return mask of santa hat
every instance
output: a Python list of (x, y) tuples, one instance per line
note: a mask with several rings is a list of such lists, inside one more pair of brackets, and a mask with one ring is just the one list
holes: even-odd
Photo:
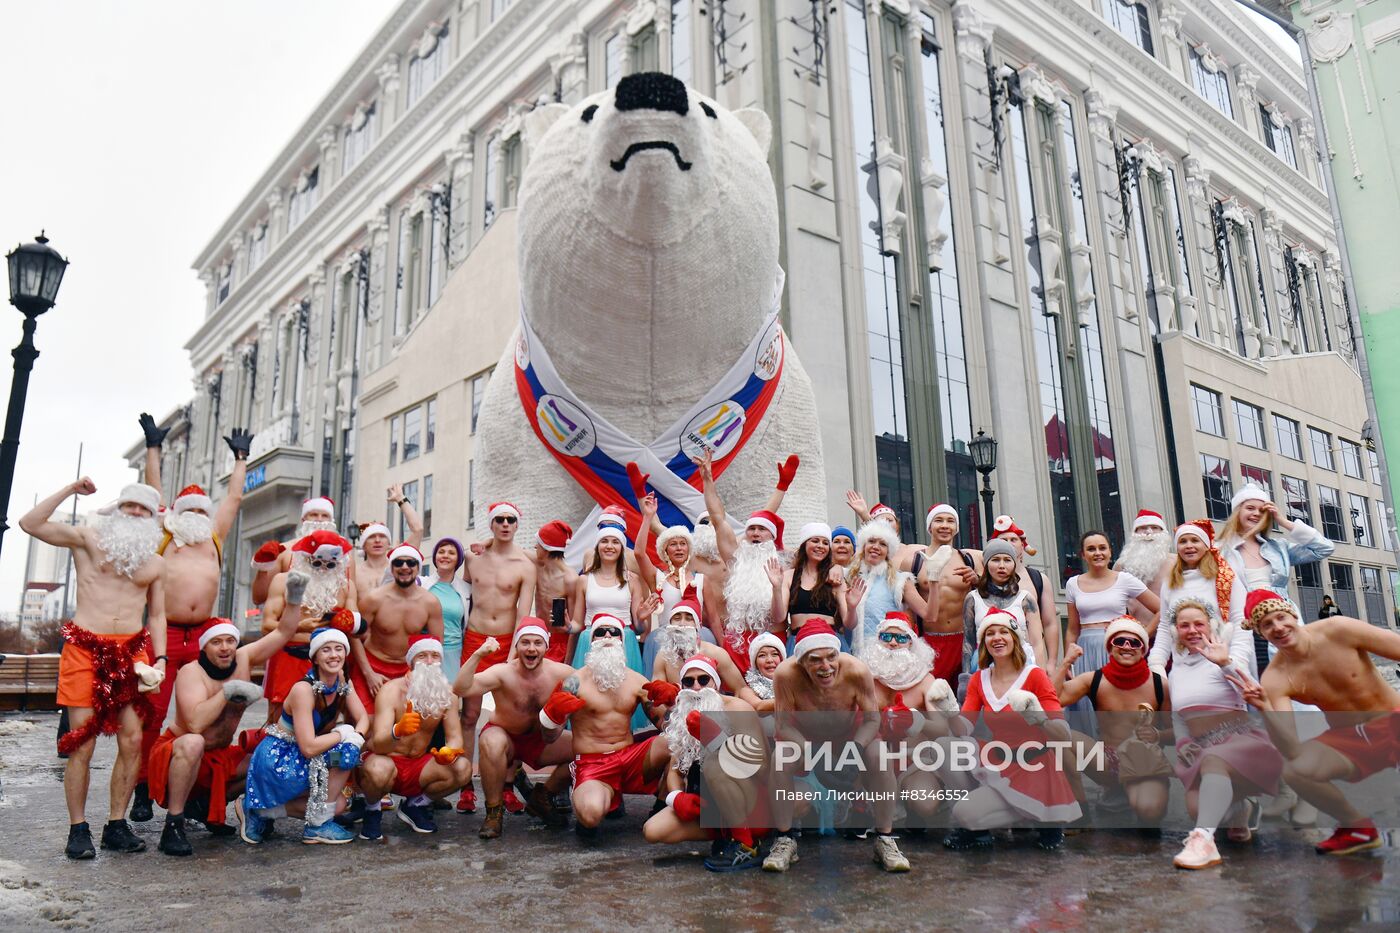
[(547, 647), (550, 640), (550, 634), (546, 624), (542, 619), (532, 616), (522, 617), (512, 636), (512, 647), (518, 644), (519, 640), (526, 635), (536, 635), (543, 639)]
[(324, 560), (338, 560), (351, 550), (351, 544), (346, 540), (331, 530), (318, 530), (300, 539), (292, 545), (291, 550)]
[(211, 619), (200, 632), (198, 639), (198, 647), (202, 651), (209, 641), (216, 637), (227, 635), (231, 636), (237, 641), (241, 639), (241, 631), (227, 619)]
[(1178, 526), (1174, 534), (1174, 544), (1179, 544), (1182, 538), (1188, 535), (1193, 535), (1199, 538), (1210, 547), (1214, 547), (1215, 533), (1213, 525), (1208, 519), (1200, 519), (1184, 523)]
[(382, 535), (387, 539), (392, 540), (392, 535), (389, 528), (382, 523), (374, 522), (366, 525), (361, 529), (361, 542), (367, 542), (369, 538), (375, 535)]
[(951, 505), (944, 503), (939, 503), (930, 508), (926, 515), (926, 528), (931, 529), (934, 517), (940, 515), (948, 515), (952, 517), (956, 523), (959, 519), (958, 513)]
[(813, 538), (824, 538), (829, 540), (832, 535), (832, 530), (828, 523), (822, 522), (810, 522), (802, 525), (799, 535), (799, 547), (807, 541)]
[(863, 554), (866, 546), (871, 540), (879, 540), (884, 542), (888, 551), (888, 560), (893, 561), (901, 544), (900, 539), (891, 526), (875, 518), (862, 525), (856, 538), (856, 552), (858, 557)]
[(612, 538), (621, 543), (624, 548), (628, 545), (624, 529), (610, 524), (600, 526), (595, 540), (600, 541), (606, 538)]
[(813, 619), (802, 626), (796, 637), (793, 652), (793, 657), (800, 659), (813, 650), (835, 649), (840, 652), (840, 641), (834, 630), (830, 624), (819, 619)]
[(596, 524), (598, 528), (609, 527), (625, 527), (626, 523), (626, 518), (624, 510), (618, 506), (606, 506), (601, 512)]
[(609, 625), (617, 627), (621, 631), (625, 631), (628, 627), (626, 623), (617, 616), (604, 612), (600, 612), (593, 617), (589, 624), (589, 629), (590, 633), (601, 625)]
[(207, 515), (213, 508), (212, 500), (201, 487), (195, 484), (191, 484), (182, 489), (173, 501), (171, 508), (177, 514), (193, 509), (203, 510)]
[(349, 652), (349, 641), (347, 636), (338, 629), (327, 627), (321, 627), (314, 630), (308, 646), (309, 656), (314, 658), (317, 651), (322, 647), (331, 643), (338, 643), (345, 647), (346, 651)]
[(422, 634), (411, 638), (405, 657), (404, 662), (408, 667), (412, 669), (414, 658), (419, 654), (426, 652), (436, 652), (441, 656), (443, 652), (442, 642), (430, 635)]
[(712, 686), (717, 689), (719, 685), (719, 676), (718, 671), (713, 661), (703, 654), (697, 654), (687, 659), (682, 666), (679, 677), (683, 678), (688, 671), (695, 670), (710, 676)]
[(697, 600), (693, 597), (685, 597), (677, 602), (670, 612), (667, 617), (668, 622), (673, 619), (678, 613), (685, 612), (691, 613), (694, 617), (698, 625), (703, 617), (701, 607)]
[(1121, 633), (1127, 633), (1137, 636), (1145, 646), (1150, 645), (1150, 639), (1146, 630), (1136, 619), (1131, 616), (1124, 615), (1110, 621), (1106, 627), (1104, 640), (1105, 644), (1109, 644), (1115, 635)]
[(1253, 631), (1266, 616), (1279, 611), (1288, 612), (1297, 618), (1301, 618), (1298, 608), (1286, 597), (1269, 590), (1259, 589), (1250, 592), (1247, 597), (1244, 614), (1244, 628)]
[(334, 516), (334, 502), (328, 497), (321, 496), (305, 499), (301, 508), (301, 518), (304, 519), (309, 512), (316, 511), (322, 511)]
[(766, 646), (775, 648), (782, 659), (786, 659), (788, 655), (785, 642), (777, 636), (770, 632), (762, 632), (751, 640), (748, 650), (748, 655), (751, 667), (755, 667), (757, 655), (760, 649)]
[(993, 537), (999, 537), (1004, 534), (1010, 533), (1021, 539), (1023, 543), (1026, 541), (1026, 535), (1024, 531), (1017, 526), (1011, 516), (1007, 515), (1000, 515), (994, 520), (993, 529)]
[(504, 516), (511, 516), (518, 520), (522, 517), (519, 510), (514, 504), (504, 501), (489, 504), (487, 517), (489, 522), (493, 522), (497, 517)]
[(883, 503), (877, 503), (869, 512), (871, 519), (879, 518), (880, 516), (887, 515), (897, 519), (897, 514), (893, 508)]
[(550, 552), (561, 552), (565, 550), (573, 535), (573, 529), (563, 521), (553, 520), (542, 526), (536, 533), (536, 540), (539, 546)]
[(424, 562), (421, 552), (415, 547), (407, 543), (403, 543), (394, 548), (387, 557), (391, 561), (407, 558), (416, 561), (421, 567)]
[(911, 622), (907, 614), (899, 611), (891, 611), (886, 613), (883, 619), (877, 627), (877, 633), (889, 630), (903, 632), (912, 638), (916, 635)]
[(121, 505), (129, 503), (139, 505), (148, 509), (153, 516), (160, 510), (160, 495), (158, 490), (148, 485), (140, 483), (135, 483), (124, 486), (114, 504), (98, 510), (100, 514), (111, 514), (117, 511)]
[(659, 534), (656, 540), (656, 549), (659, 555), (663, 556), (666, 548), (671, 540), (682, 539), (693, 546), (693, 539), (691, 531), (682, 525), (674, 525), (666, 528)]
[(1245, 484), (1232, 496), (1230, 503), (1232, 511), (1237, 509), (1244, 503), (1250, 501), (1271, 502), (1272, 500), (1267, 491), (1257, 484), (1251, 482)]
[(1166, 523), (1162, 515), (1154, 511), (1142, 509), (1137, 514), (1132, 525), (1132, 531), (1137, 532), (1146, 527), (1152, 526), (1156, 526), (1165, 530)]
[(979, 618), (977, 624), (977, 645), (981, 645), (988, 628), (994, 625), (1000, 625), (1010, 629), (1019, 639), (1023, 617), (1018, 615), (1014, 606), (1010, 608), (989, 607), (986, 613)]
[(767, 529), (773, 537), (776, 548), (780, 551), (784, 549), (782, 538), (784, 526), (784, 521), (777, 513), (767, 510), (757, 510), (751, 514), (746, 524), (746, 528), (755, 526)]

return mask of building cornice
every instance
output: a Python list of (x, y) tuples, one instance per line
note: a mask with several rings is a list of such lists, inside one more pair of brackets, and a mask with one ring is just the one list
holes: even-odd
[[(1278, 46), (1230, 0), (1224, 3), (1214, 0), (1181, 0), (1209, 27), (1228, 39), (1233, 46), (1250, 54), (1246, 62), (1269, 79), (1289, 96), (1294, 112), (1307, 112), (1308, 97), (1300, 63), (1287, 62)], [(1289, 64), (1296, 64), (1296, 73), (1288, 68)]]

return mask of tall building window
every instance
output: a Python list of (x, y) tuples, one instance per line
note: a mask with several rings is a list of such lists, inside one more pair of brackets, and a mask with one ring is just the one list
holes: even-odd
[(654, 22), (647, 25), (631, 38), (631, 48), (630, 65), (633, 73), (655, 72), (660, 70), (660, 50), (658, 34)]
[(1293, 522), (1299, 520), (1312, 524), (1313, 522), (1307, 484), (1306, 480), (1286, 475), (1281, 475), (1281, 481), (1286, 517)]
[(1104, 18), (1121, 35), (1150, 55), (1154, 54), (1153, 44), (1149, 16), (1145, 0), (1101, 0)]
[(396, 261), (393, 332), (396, 336), (403, 333), (407, 322), (409, 305), (405, 293), (407, 265), (409, 258), (409, 245), (410, 235), (409, 212), (406, 208), (399, 212)]
[(501, 209), (517, 205), (519, 183), (523, 167), (522, 143), (520, 134), (516, 134), (501, 143), (501, 163), (502, 171), (500, 201)]
[(505, 11), (511, 4), (514, 0), (491, 0), (490, 9), (490, 16), (493, 21)]
[(1319, 500), (1319, 515), (1321, 522), (1321, 530), (1324, 536), (1333, 541), (1345, 544), (1349, 539), (1344, 524), (1339, 490), (1319, 484), (1318, 488)]
[(1338, 441), (1342, 456), (1342, 471), (1347, 476), (1358, 479), (1365, 479), (1362, 462), (1360, 445), (1354, 442), (1339, 438)]
[(1310, 426), (1308, 430), (1309, 436), (1312, 463), (1321, 468), (1334, 471), (1336, 470), (1332, 447), (1332, 436), (1328, 433)]
[(431, 536), (431, 528), (433, 501), (433, 476), (429, 474), (423, 477), (423, 498), (420, 512), (424, 530), (423, 533), (425, 537)]
[(604, 69), (604, 88), (613, 88), (622, 76), (622, 50), (623, 36), (615, 33), (607, 38), (604, 43), (603, 65)]
[(1272, 331), (1253, 239), (1253, 224), (1236, 201), (1217, 199), (1211, 208), (1218, 270), (1234, 326), (1236, 350), (1243, 357), (1258, 356), (1262, 345), (1262, 335)]
[(1194, 422), (1198, 431), (1220, 437), (1225, 437), (1223, 418), (1222, 398), (1221, 394), (1192, 383), (1190, 387), (1191, 391)]
[(1376, 542), (1372, 535), (1369, 500), (1365, 497), (1352, 493), (1348, 493), (1348, 510), (1351, 522), (1354, 542), (1357, 546), (1376, 547)]
[(475, 478), (474, 459), (468, 461), (467, 495), (466, 499), (467, 509), (466, 527), (471, 528), (475, 526)]
[(434, 29), (435, 41), (427, 40), (420, 42), (417, 54), (410, 60), (408, 68), (407, 95), (407, 106), (411, 108), (446, 72), (450, 56), (447, 24), (441, 24)]
[(489, 377), (489, 373), (483, 373), (474, 377), (471, 381), (471, 407), (470, 434), (475, 435), (477, 431), (479, 412), (487, 380)]
[(444, 283), (444, 265), (446, 258), (447, 219), (444, 200), (434, 199), (429, 208), (430, 217), (428, 241), (427, 282), (427, 305), (433, 305), (441, 293)]
[(400, 417), (397, 415), (393, 415), (390, 420), (389, 437), (390, 435), (389, 454), (389, 466), (397, 465), (400, 440)]
[(233, 263), (229, 261), (219, 268), (217, 276), (216, 291), (216, 305), (221, 304), (227, 299), (231, 291), (233, 275)]
[(377, 122), (376, 111), (378, 102), (372, 102), (366, 107), (360, 107), (356, 109), (343, 140), (342, 163), (342, 174), (347, 173), (362, 160), (372, 146)]
[(693, 31), (692, 4), (693, 0), (671, 0), (671, 74), (688, 85), (694, 83), (692, 51)]
[(1278, 452), (1284, 456), (1297, 461), (1304, 460), (1301, 439), (1300, 427), (1298, 422), (1275, 413), (1272, 417), (1274, 426)]
[(1266, 106), (1261, 103), (1259, 110), (1264, 139), (1269, 148), (1294, 169), (1298, 168), (1297, 160), (1291, 127), (1276, 120), (1273, 112)]
[[(421, 503), (419, 497), (419, 483), (416, 479), (403, 484), (403, 496), (421, 512)], [(406, 537), (407, 532), (406, 521), (402, 509), (397, 509), (397, 535), (396, 540), (403, 541)]]
[(1243, 444), (1258, 449), (1267, 449), (1265, 437), (1263, 410), (1259, 407), (1237, 399), (1232, 399), (1237, 429), (1238, 440)]
[(1234, 111), (1229, 89), (1228, 78), (1223, 66), (1212, 55), (1209, 61), (1196, 47), (1190, 49), (1190, 64), (1194, 85), (1198, 94), (1225, 116), (1234, 119)]
[(427, 400), (426, 410), (425, 452), (432, 452), (435, 448), (436, 424), (436, 415), (437, 403), (435, 398)]
[(1332, 585), (1334, 599), (1342, 615), (1353, 617), (1358, 616), (1354, 583), (1353, 569), (1351, 564), (1334, 561), (1328, 561), (1328, 567)]
[(879, 492), (880, 500), (895, 509), (904, 527), (915, 528), (912, 462), (908, 432), (900, 314), (901, 303), (894, 258), (883, 252), (882, 219), (877, 176), (873, 81), (864, 2), (849, 0), (844, 4), (852, 126), (853, 156), (860, 221), (860, 248), (867, 330)]
[(248, 269), (250, 273), (259, 266), (266, 259), (269, 249), (270, 241), (267, 222), (262, 222), (255, 226), (249, 240)]
[(1286, 247), (1284, 261), (1293, 327), (1298, 335), (1303, 352), (1311, 352), (1315, 343), (1313, 330), (1305, 300), (1302, 272), (1293, 247)]
[(1207, 517), (1215, 521), (1222, 521), (1228, 518), (1232, 511), (1230, 502), (1233, 492), (1230, 464), (1228, 460), (1207, 454), (1201, 454), (1203, 486)]
[(1272, 499), (1273, 494), (1272, 477), (1271, 471), (1258, 467), (1242, 463), (1240, 467), (1242, 481), (1247, 484), (1257, 485), (1268, 492)]
[[(1179, 268), (1178, 295), (1193, 296), (1194, 292), (1190, 269), (1190, 252), (1187, 246), (1184, 229), (1184, 219), (1175, 168), (1168, 165), (1165, 183), (1167, 192), (1170, 196), (1175, 220), (1175, 228), (1172, 232), (1176, 247), (1175, 251)], [(1194, 322), (1191, 331), (1193, 335), (1199, 336), (1199, 322)]]
[(404, 412), (403, 462), (418, 458), (420, 452), (422, 421), (422, 410), (420, 406), (415, 406)]
[(411, 216), (409, 223), (408, 250), (404, 288), (406, 303), (406, 327), (412, 327), (418, 311), (423, 307), (423, 280), (424, 218), (422, 212)]
[(1384, 626), (1388, 625), (1386, 605), (1382, 586), (1380, 569), (1375, 567), (1360, 566), (1360, 574), (1362, 598), (1366, 607), (1367, 620), (1373, 624)]
[(289, 200), (288, 215), (288, 230), (294, 229), (309, 215), (317, 203), (319, 179), (319, 165), (301, 175)]
[(497, 172), (497, 153), (499, 145), (498, 137), (494, 135), (487, 139), (485, 150), (484, 195), (483, 221), (485, 227), (489, 227), (494, 221), (497, 210), (497, 192), (496, 188)]
[(1373, 447), (1367, 446), (1366, 452), (1370, 467), (1370, 475), (1373, 482), (1378, 485), (1382, 485), (1382, 478), (1378, 453)]
[[(957, 259), (957, 237), (953, 222), (953, 207), (949, 200), (951, 175), (948, 164), (940, 51), (933, 17), (923, 13), (921, 41), (923, 101), (927, 156), (935, 172), (944, 178), (941, 207), (926, 196), (922, 207), (926, 213), (938, 209), (938, 229), (944, 238), (939, 268), (929, 273), (929, 301), (937, 364), (939, 398), (948, 487), (948, 501), (962, 515), (975, 514), (977, 499), (977, 479), (968, 446), (972, 438), (971, 408)], [(959, 535), (969, 544), (971, 529), (962, 529)]]

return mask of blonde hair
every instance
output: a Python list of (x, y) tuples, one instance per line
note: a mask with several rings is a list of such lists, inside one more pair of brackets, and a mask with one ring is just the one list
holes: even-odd
[(1242, 506), (1232, 512), (1223, 525), (1219, 535), (1220, 541), (1246, 540), (1248, 529), (1244, 529), (1241, 517)]
[(1212, 637), (1218, 638), (1222, 632), (1219, 610), (1214, 605), (1196, 597), (1183, 597), (1174, 601), (1167, 609), (1162, 622), (1171, 626), (1173, 637), (1173, 648), (1177, 651), (1183, 651), (1179, 636), (1176, 631), (1176, 623), (1180, 612), (1186, 609), (1195, 609), (1205, 615), (1211, 630)]
[[(1196, 569), (1207, 579), (1214, 580), (1219, 572), (1219, 565), (1216, 559), (1214, 551), (1209, 549), (1209, 543), (1207, 549), (1203, 555)], [(1179, 589), (1184, 583), (1183, 561), (1178, 554), (1173, 563), (1168, 580), (1169, 586), (1174, 589)]]
[[(1009, 626), (998, 623), (993, 623), (1007, 629), (1011, 632), (1012, 648), (1010, 660), (1018, 672), (1025, 666), (1027, 660), (1024, 647), (1018, 633)], [(985, 636), (978, 643), (978, 665), (980, 669), (990, 669), (993, 665), (995, 660), (985, 645)], [(993, 627), (990, 624), (987, 628)]]

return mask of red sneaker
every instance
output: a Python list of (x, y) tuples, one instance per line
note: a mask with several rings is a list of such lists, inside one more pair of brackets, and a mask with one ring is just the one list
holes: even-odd
[(1382, 845), (1378, 831), (1373, 824), (1350, 828), (1338, 827), (1330, 837), (1315, 846), (1315, 852), (1325, 855), (1346, 855), (1370, 849), (1378, 848)]
[(504, 790), (503, 797), (503, 804), (507, 812), (513, 814), (517, 814), (523, 812), (525, 808), (525, 804), (519, 799), (513, 787), (508, 787)]
[(458, 813), (469, 814), (474, 813), (476, 809), (476, 800), (473, 788), (469, 787), (461, 792), (456, 808)]

